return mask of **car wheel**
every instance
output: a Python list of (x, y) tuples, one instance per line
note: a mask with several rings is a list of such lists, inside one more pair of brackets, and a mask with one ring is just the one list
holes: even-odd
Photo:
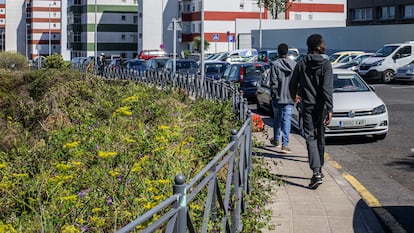
[(386, 136), (386, 133), (382, 134), (374, 135), (374, 139), (379, 140), (384, 140)]
[(383, 77), (383, 81), (384, 83), (388, 83), (392, 81), (394, 78), (394, 72), (391, 70), (386, 70), (385, 72), (384, 70)]

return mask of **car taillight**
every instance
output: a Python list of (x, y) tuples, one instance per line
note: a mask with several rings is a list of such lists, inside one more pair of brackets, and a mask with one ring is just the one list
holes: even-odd
[(242, 67), (240, 67), (239, 76), (240, 74), (239, 82), (243, 82), (244, 78), (244, 68)]
[(269, 60), (268, 56), (267, 58), (266, 56), (265, 61), (268, 62)]

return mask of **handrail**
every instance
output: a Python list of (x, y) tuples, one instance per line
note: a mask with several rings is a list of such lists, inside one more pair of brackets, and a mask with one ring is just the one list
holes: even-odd
[[(137, 226), (141, 226), (152, 217), (163, 211), (162, 216), (139, 232), (150, 232), (162, 228), (166, 233), (224, 232), (238, 232), (242, 231), (241, 217), (246, 205), (244, 195), (250, 193), (250, 182), (249, 177), (252, 161), (252, 126), (251, 113), (248, 107), (247, 101), (233, 84), (220, 80), (207, 79), (198, 75), (182, 74), (171, 75), (160, 72), (140, 72), (124, 69), (113, 69), (107, 68), (91, 71), (103, 78), (139, 81), (149, 86), (153, 86), (163, 89), (171, 88), (185, 90), (192, 98), (201, 98), (225, 101), (231, 101), (236, 120), (244, 122), (238, 131), (234, 129), (231, 131), (230, 142), (197, 174), (186, 185), (184, 176), (179, 174), (175, 177), (173, 187), (173, 195), (117, 231), (117, 233), (123, 233), (134, 231)], [(201, 228), (196, 231), (189, 205), (205, 188), (207, 191)], [(219, 172), (226, 172), (225, 183), (220, 185)], [(89, 72), (81, 67), (77, 67), (80, 71)], [(212, 226), (215, 230), (207, 229)]]

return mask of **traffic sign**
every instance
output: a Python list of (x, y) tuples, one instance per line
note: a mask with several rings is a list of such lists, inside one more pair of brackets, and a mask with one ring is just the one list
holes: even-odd
[(213, 34), (212, 37), (213, 41), (218, 41), (219, 39), (219, 34)]
[(228, 37), (228, 42), (234, 42), (234, 36), (230, 35)]

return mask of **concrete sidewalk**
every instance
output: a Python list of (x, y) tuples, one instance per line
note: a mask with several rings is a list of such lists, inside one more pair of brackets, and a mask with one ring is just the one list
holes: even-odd
[(269, 164), (271, 175), (284, 181), (284, 185), (278, 186), (276, 182), (273, 182), (272, 199), (268, 206), (274, 212), (269, 226), (273, 225), (275, 229), (265, 229), (262, 233), (350, 233), (354, 232), (359, 233), (380, 233), (384, 232), (379, 222), (371, 209), (365, 203), (360, 196), (348, 183), (334, 167), (327, 160), (323, 169), (323, 173), (325, 174), (324, 183), (314, 190), (308, 188), (312, 172), (308, 164), (306, 144), (303, 138), (297, 134), (291, 134), (289, 146), (293, 152), (292, 154), (283, 154), (270, 144), (269, 140), (273, 135), (273, 129), (269, 125), (269, 119), (265, 119), (266, 124), (265, 132), (259, 132), (253, 133), (253, 139), (264, 144), (260, 148), (256, 148)]

